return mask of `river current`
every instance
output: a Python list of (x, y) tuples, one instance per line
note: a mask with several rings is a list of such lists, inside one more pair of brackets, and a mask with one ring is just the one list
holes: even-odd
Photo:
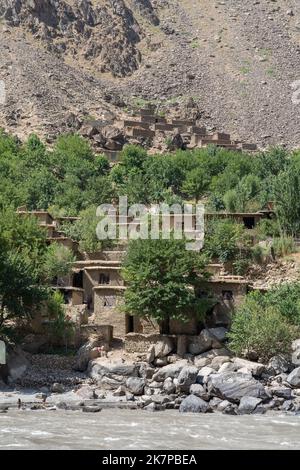
[(129, 450), (133, 449), (150, 450), (170, 450), (231, 449), (300, 449), (300, 417), (277, 414), (269, 414), (262, 416), (229, 416), (218, 414), (181, 414), (177, 411), (149, 412), (138, 410), (104, 409), (101, 413), (89, 414), (78, 411), (22, 411), (12, 410), (5, 414), (0, 414), (0, 449), (44, 449), (61, 450), (66, 449)]

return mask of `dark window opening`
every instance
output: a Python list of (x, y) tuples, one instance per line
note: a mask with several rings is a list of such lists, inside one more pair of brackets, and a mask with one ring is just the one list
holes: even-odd
[(245, 217), (244, 216), (243, 221), (245, 228), (249, 229), (253, 229), (255, 226), (255, 218), (253, 217)]
[(108, 274), (102, 273), (101, 273), (99, 277), (99, 284), (102, 285), (106, 285), (110, 283), (110, 276)]
[(221, 292), (223, 293), (222, 294), (223, 300), (232, 301), (234, 300), (233, 293), (233, 292), (229, 290), (225, 290)]
[(83, 288), (83, 271), (81, 271), (79, 272), (74, 274), (73, 277), (73, 287), (79, 288)]
[(134, 331), (134, 317), (129, 315), (128, 314), (126, 321), (126, 332), (129, 333), (133, 333)]

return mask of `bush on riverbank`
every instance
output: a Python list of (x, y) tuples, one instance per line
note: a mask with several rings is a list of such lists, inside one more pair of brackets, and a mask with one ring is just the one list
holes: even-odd
[(251, 293), (247, 296), (245, 301), (237, 310), (233, 316), (231, 330), (228, 335), (230, 349), (238, 355), (242, 355), (249, 356), (249, 354), (255, 352), (263, 362), (278, 354), (290, 352), (291, 344), (293, 340), (299, 337), (300, 331), (300, 287), (298, 283), (294, 285), (284, 285), (272, 290), (265, 295), (257, 292)]

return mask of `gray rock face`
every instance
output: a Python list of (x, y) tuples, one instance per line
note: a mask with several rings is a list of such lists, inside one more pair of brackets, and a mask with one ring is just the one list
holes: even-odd
[(246, 368), (252, 375), (260, 377), (259, 376), (263, 373), (265, 369), (264, 365), (260, 363), (254, 362), (239, 358), (234, 358), (233, 363), (238, 371), (238, 369)]
[(209, 351), (200, 354), (195, 357), (194, 364), (197, 367), (201, 368), (211, 364), (212, 360), (216, 357), (222, 356), (223, 357), (228, 356), (226, 357), (231, 357), (232, 355), (227, 349), (223, 348), (216, 348), (218, 349), (213, 349)]
[(194, 395), (206, 401), (208, 401), (210, 397), (205, 388), (200, 384), (199, 384), (195, 383), (197, 384), (192, 384), (190, 387), (189, 393), (192, 395)]
[(281, 398), (283, 398), (286, 400), (290, 400), (292, 395), (292, 391), (290, 388), (286, 387), (275, 387), (277, 388), (272, 388), (270, 389), (270, 393), (274, 396)]
[(283, 355), (279, 355), (272, 357), (269, 361), (267, 367), (267, 369), (277, 375), (277, 374), (286, 373), (290, 370), (290, 363), (288, 359)]
[(105, 364), (100, 363), (96, 361), (90, 361), (88, 371), (89, 376), (96, 381), (98, 385), (100, 385), (104, 388), (117, 389), (122, 385), (126, 385), (126, 379), (129, 377), (139, 377), (139, 366), (136, 364), (116, 363), (114, 364), (109, 363)]
[(197, 378), (198, 370), (196, 367), (192, 366), (185, 366), (180, 372), (178, 376), (178, 388), (182, 391), (188, 392), (191, 385), (195, 383)]
[(144, 391), (145, 384), (145, 380), (141, 378), (135, 377), (129, 377), (126, 381), (126, 386), (129, 390), (131, 392), (135, 395), (143, 395)]
[(173, 378), (177, 378), (180, 372), (187, 364), (187, 360), (182, 360), (172, 364), (170, 364), (159, 369), (153, 376), (153, 380), (156, 381), (161, 382), (165, 380), (165, 379), (169, 377)]
[(164, 381), (163, 388), (164, 392), (168, 394), (173, 394), (175, 392), (176, 388), (171, 377), (169, 377)]
[(286, 380), (292, 387), (296, 388), (300, 388), (300, 367), (294, 369), (288, 376)]
[(189, 341), (188, 350), (191, 354), (197, 355), (203, 353), (212, 349), (212, 347), (216, 348), (220, 347), (221, 349), (221, 344), (219, 343), (215, 337), (210, 334), (209, 330), (205, 329), (197, 336), (193, 336), (189, 337)]
[(261, 399), (252, 397), (245, 396), (241, 398), (239, 407), (238, 408), (238, 414), (249, 414), (253, 413), (258, 405), (261, 404), (262, 400)]
[(174, 346), (173, 345), (173, 344), (169, 337), (168, 339), (167, 337), (162, 340), (158, 342), (154, 345), (154, 354), (155, 358), (163, 358), (172, 352)]
[(9, 352), (7, 360), (8, 376), (9, 381), (14, 381), (20, 379), (26, 371), (30, 364), (29, 360), (28, 360), (23, 352), (20, 348), (15, 348), (15, 349)]
[(206, 402), (200, 398), (194, 395), (189, 395), (181, 402), (179, 410), (182, 413), (205, 413), (209, 410), (209, 406), (207, 402)]
[(102, 346), (101, 345), (101, 339), (97, 337), (93, 338), (92, 338), (83, 345), (78, 351), (76, 355), (76, 361), (74, 365), (74, 370), (84, 372), (88, 367), (88, 366), (90, 359), (91, 351), (96, 347)]
[(212, 328), (208, 329), (209, 333), (213, 336), (220, 342), (222, 343), (223, 342), (226, 340), (226, 336), (228, 332), (228, 331), (226, 328), (222, 327), (218, 327), (216, 328)]
[(214, 374), (209, 376), (208, 381), (208, 390), (211, 395), (214, 395), (220, 398), (226, 399), (232, 402), (238, 403), (242, 397), (247, 396), (258, 398), (266, 398), (267, 396), (266, 392), (262, 384), (253, 378), (251, 375), (232, 372), (228, 372), (223, 374)]

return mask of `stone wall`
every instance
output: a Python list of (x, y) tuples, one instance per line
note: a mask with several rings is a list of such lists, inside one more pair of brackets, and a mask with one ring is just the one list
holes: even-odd
[(166, 338), (170, 339), (173, 344), (173, 350), (176, 351), (177, 340), (176, 336), (171, 335), (149, 334), (128, 333), (125, 338), (125, 348), (127, 352), (131, 353), (135, 353), (146, 354), (150, 347), (154, 345), (163, 339)]
[[(121, 305), (123, 300), (122, 292), (114, 291), (111, 289), (103, 289), (99, 290), (94, 290), (94, 310), (95, 320), (97, 323), (106, 324), (112, 325), (114, 329), (114, 337), (119, 338), (124, 338), (126, 331), (126, 318), (125, 314), (119, 311)], [(105, 305), (106, 300), (114, 302), (114, 305), (110, 306)]]

